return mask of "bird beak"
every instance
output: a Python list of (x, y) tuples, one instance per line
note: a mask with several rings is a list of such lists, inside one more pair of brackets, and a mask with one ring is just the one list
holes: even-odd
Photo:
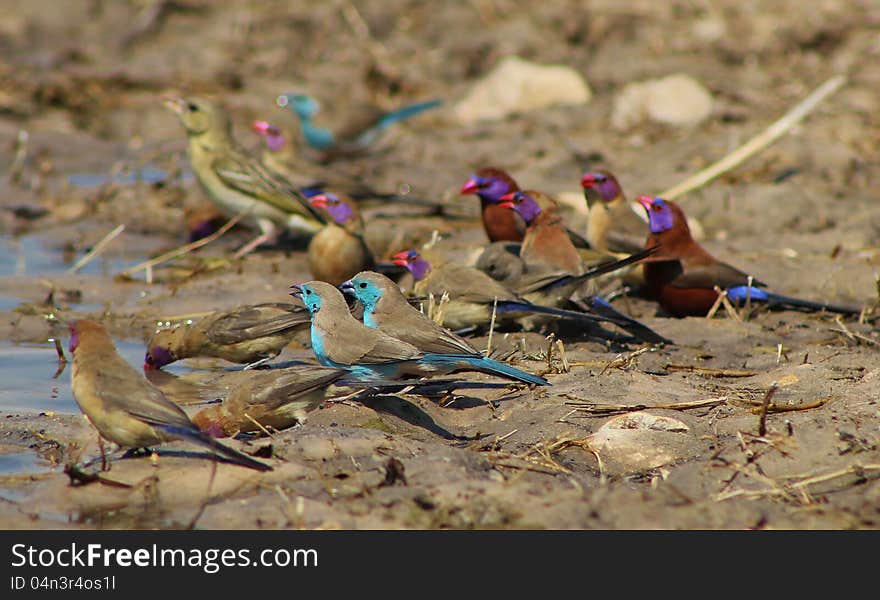
[(499, 207), (507, 209), (515, 210), (515, 205), (514, 203), (509, 201), (505, 201), (498, 204)]
[(313, 207), (322, 209), (326, 209), (328, 205), (328, 200), (326, 194), (318, 194), (309, 198), (309, 202)]
[(162, 101), (165, 107), (179, 115), (183, 113), (185, 108), (186, 102), (182, 97), (172, 94), (164, 94), (162, 97)]
[(475, 193), (479, 191), (479, 185), (475, 179), (471, 178), (472, 179), (468, 179), (461, 189), (460, 192), (461, 195), (471, 194)]
[(340, 285), (339, 288), (344, 294), (354, 295), (355, 286), (351, 280), (347, 280)]
[(268, 133), (271, 126), (268, 122), (264, 121), (254, 121), (251, 125), (251, 129), (256, 132), (260, 134), (265, 135)]
[(637, 197), (637, 202), (646, 209), (649, 213), (654, 202), (654, 198), (648, 195), (643, 194)]
[(408, 251), (404, 251), (393, 255), (392, 260), (392, 264), (399, 266), (407, 266), (409, 262), (408, 257)]
[(302, 290), (299, 284), (295, 284), (290, 287), (294, 291), (289, 294), (293, 297), (302, 300)]
[(511, 202), (515, 199), (516, 193), (517, 192), (509, 192), (501, 197), (500, 199), (501, 201), (510, 203)]
[(591, 188), (596, 184), (595, 178), (592, 173), (587, 173), (582, 176), (581, 181), (582, 187), (587, 188)]

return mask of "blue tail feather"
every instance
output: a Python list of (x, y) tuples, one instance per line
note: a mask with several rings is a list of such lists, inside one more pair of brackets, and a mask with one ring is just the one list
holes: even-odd
[(550, 385), (547, 380), (496, 360), (484, 357), (456, 354), (427, 354), (420, 360), (429, 364), (446, 365), (453, 367), (460, 366), (460, 368), (471, 368), (484, 373), (492, 374), (529, 384), (545, 386)]
[(856, 308), (806, 300), (798, 298), (786, 296), (755, 287), (743, 286), (736, 286), (727, 289), (727, 296), (732, 302), (744, 304), (748, 296), (751, 302), (773, 304), (791, 308), (813, 311), (825, 311), (853, 315), (860, 314), (861, 310)]
[(442, 105), (442, 100), (433, 100), (424, 102), (412, 104), (390, 112), (383, 115), (377, 124), (377, 128), (384, 128), (389, 126), (396, 122), (406, 119), (429, 109)]

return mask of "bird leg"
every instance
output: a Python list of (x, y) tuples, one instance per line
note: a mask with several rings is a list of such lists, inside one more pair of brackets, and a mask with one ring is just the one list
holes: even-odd
[(110, 471), (110, 463), (108, 462), (102, 437), (98, 433), (98, 445), (100, 453), (101, 461), (101, 471)]
[(246, 255), (262, 244), (270, 240), (271, 234), (265, 231), (255, 238), (250, 242), (241, 247), (233, 256), (234, 259), (239, 259)]

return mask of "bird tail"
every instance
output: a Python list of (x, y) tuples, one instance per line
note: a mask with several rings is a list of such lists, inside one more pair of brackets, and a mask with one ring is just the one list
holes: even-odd
[(673, 342), (659, 334), (640, 322), (620, 312), (604, 299), (601, 296), (595, 295), (584, 299), (591, 310), (600, 315), (607, 318), (612, 322), (642, 341), (654, 344), (672, 344)]
[(542, 377), (534, 375), (505, 363), (485, 357), (456, 354), (426, 354), (422, 360), (431, 363), (458, 366), (462, 369), (470, 369), (529, 384), (543, 386), (550, 385), (548, 381)]
[(238, 465), (261, 471), (267, 471), (272, 470), (272, 467), (256, 460), (219, 442), (214, 438), (195, 428), (189, 428), (165, 424), (153, 424), (171, 435), (185, 439), (213, 450), (216, 454)]
[(622, 259), (610, 260), (599, 264), (579, 275), (564, 275), (551, 280), (545, 283), (538, 288), (529, 291), (544, 293), (552, 289), (556, 289), (563, 287), (575, 289), (585, 282), (604, 274), (618, 270), (622, 268), (641, 261), (658, 251), (661, 246), (657, 245), (634, 253)]
[(532, 303), (525, 301), (504, 300), (497, 303), (496, 311), (498, 314), (513, 313), (531, 313), (542, 314), (581, 321), (588, 321), (592, 323), (607, 322), (610, 320), (601, 316), (570, 310), (556, 308)]
[(819, 302), (815, 302), (798, 298), (786, 296), (754, 287), (742, 286), (738, 286), (727, 289), (727, 297), (735, 304), (745, 304), (747, 297), (753, 302), (760, 303), (766, 303), (771, 306), (775, 305), (815, 312), (824, 311), (848, 315), (857, 315), (861, 314), (861, 309)]
[(409, 118), (426, 110), (442, 105), (442, 100), (433, 100), (424, 102), (412, 104), (390, 112), (384, 115), (379, 123), (380, 127), (386, 127), (391, 125), (396, 122)]

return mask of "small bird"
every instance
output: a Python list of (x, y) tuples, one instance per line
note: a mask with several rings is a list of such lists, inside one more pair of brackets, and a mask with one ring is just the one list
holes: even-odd
[(749, 288), (749, 275), (726, 263), (719, 261), (692, 238), (684, 212), (677, 203), (648, 195), (640, 195), (636, 200), (646, 209), (649, 219), (650, 235), (645, 242), (646, 246), (660, 244), (660, 251), (644, 261), (644, 271), (646, 283), (650, 297), (657, 301), (665, 311), (675, 317), (694, 316), (705, 316), (711, 309), (719, 297), (714, 288), (728, 289), (728, 297), (733, 300), (744, 300), (748, 294), (753, 302), (766, 302), (770, 305), (810, 311), (825, 311), (851, 315), (861, 314), (859, 309), (793, 298), (760, 289), (768, 285), (754, 278)]
[(413, 345), (423, 352), (430, 353), (458, 353), (483, 359), (482, 355), (464, 338), (439, 325), (410, 304), (396, 283), (382, 274), (364, 270), (342, 284), (340, 288), (343, 292), (356, 298), (363, 308), (362, 323)]
[[(528, 226), (517, 255), (523, 262), (516, 280), (507, 279), (506, 284), (530, 301), (543, 305), (562, 306), (582, 284), (605, 273), (615, 272), (638, 261), (648, 255), (645, 250), (639, 250), (631, 255), (621, 258), (592, 250), (578, 250), (567, 235), (555, 199), (536, 190), (513, 192), (502, 197), (500, 208), (516, 212)], [(582, 258), (589, 253), (590, 263), (585, 263)], [(498, 245), (491, 250), (497, 254)]]
[[(449, 298), (444, 307), (444, 325), (454, 331), (485, 327), (490, 324), (494, 312), (498, 326), (516, 323), (523, 325), (522, 318), (533, 315), (545, 315), (549, 317), (570, 319), (594, 325), (603, 322), (614, 322), (603, 316), (535, 304), (521, 297), (482, 271), (456, 262), (446, 261), (434, 266), (416, 250), (412, 249), (394, 255), (393, 263), (407, 267), (415, 280), (414, 293), (422, 298), (431, 295), (439, 299), (446, 293)], [(532, 327), (545, 321), (529, 320), (527, 324)]]
[(505, 171), (496, 167), (484, 167), (479, 169), (465, 182), (460, 191), (461, 195), (475, 194), (480, 198), (482, 222), (488, 238), (491, 242), (506, 241), (521, 242), (525, 232), (525, 224), (518, 216), (500, 208), (501, 197), (512, 192), (519, 191), (519, 184)]
[(302, 299), (312, 316), (311, 338), (313, 350), (319, 362), (324, 366), (347, 369), (356, 376), (365, 380), (381, 380), (398, 379), (407, 375), (421, 377), (463, 370), (479, 371), (534, 385), (550, 385), (546, 380), (496, 361), (486, 362), (470, 353), (425, 353), (412, 344), (394, 337), (376, 328), (366, 326), (351, 315), (341, 290), (325, 282), (312, 281), (293, 286), (294, 296)]
[(260, 231), (260, 235), (237, 251), (234, 257), (239, 258), (265, 242), (274, 241), (282, 230), (300, 233), (311, 234), (319, 230), (323, 224), (321, 218), (309, 204), (305, 196), (288, 181), (242, 149), (233, 139), (231, 121), (228, 115), (220, 106), (202, 98), (166, 97), (165, 105), (177, 114), (188, 135), (188, 156), (195, 175), (209, 198), (228, 219), (245, 212), (242, 223)]
[[(496, 167), (484, 167), (476, 171), (465, 183), (459, 192), (463, 195), (475, 194), (480, 198), (482, 220), (487, 236), (491, 242), (507, 241), (521, 242), (525, 236), (526, 224), (518, 215), (499, 206), (502, 197), (513, 192), (520, 191), (520, 187), (514, 179), (504, 170)], [(589, 244), (586, 239), (570, 229), (566, 228), (567, 233), (577, 248), (588, 248)]]
[(327, 282), (337, 286), (362, 270), (372, 270), (375, 265), (374, 257), (364, 238), (364, 223), (354, 201), (341, 194), (326, 192), (311, 197), (309, 201), (315, 209), (325, 212), (327, 216), (327, 225), (311, 239), (308, 248), (308, 261), (311, 273), (315, 279)]
[(145, 369), (158, 369), (179, 360), (192, 357), (213, 357), (248, 366), (244, 368), (253, 368), (266, 364), (280, 354), (297, 332), (307, 327), (310, 322), (308, 311), (304, 307), (290, 303), (264, 303), (262, 304), (241, 306), (225, 311), (217, 311), (200, 319), (193, 324), (182, 324), (172, 328), (157, 330), (148, 342), (144, 365)]
[[(501, 206), (518, 212), (527, 224), (526, 236), (519, 249), (519, 257), (523, 264), (518, 269), (507, 267), (507, 271), (520, 272), (515, 279), (508, 279), (505, 284), (532, 303), (562, 308), (571, 303), (573, 294), (586, 283), (605, 273), (618, 272), (624, 268), (637, 263), (656, 252), (657, 248), (646, 248), (623, 258), (594, 251), (578, 251), (567, 235), (553, 199), (538, 191), (522, 191), (504, 195)], [(613, 322), (640, 340), (652, 343), (669, 343), (669, 340), (658, 334), (645, 325), (613, 308), (607, 301), (592, 293), (586, 299), (587, 309)], [(591, 252), (594, 263), (588, 265), (582, 261), (582, 252)], [(481, 256), (478, 265), (488, 261)], [(492, 249), (497, 254), (497, 246)]]
[(320, 103), (308, 95), (296, 93), (285, 93), (278, 96), (276, 101), (279, 106), (289, 108), (299, 120), (304, 140), (312, 148), (322, 152), (324, 160), (362, 155), (371, 149), (392, 125), (422, 112), (442, 105), (442, 101), (434, 100), (412, 104), (392, 111), (384, 111), (374, 106), (365, 104), (355, 107), (342, 127), (335, 130), (325, 129), (315, 124), (313, 120), (320, 110)]
[(136, 450), (175, 440), (186, 440), (197, 444), (238, 465), (266, 472), (272, 468), (216, 441), (204, 433), (191, 421), (180, 407), (171, 401), (157, 388), (151, 384), (119, 355), (109, 335), (102, 325), (92, 320), (78, 320), (69, 325), (70, 333), (69, 350), (73, 357), (71, 380), (72, 391), (76, 403), (102, 437), (130, 450)]
[(626, 200), (617, 178), (608, 170), (598, 170), (583, 174), (581, 181), (589, 211), (587, 238), (592, 248), (602, 252), (627, 253), (636, 252), (644, 246), (644, 241), (649, 233), (647, 222), (641, 219), (634, 211), (631, 204)]
[(255, 372), (241, 372), (242, 378), (234, 383), (221, 403), (207, 407), (194, 415), (192, 421), (204, 432), (215, 437), (233, 437), (241, 433), (251, 433), (271, 428), (281, 430), (304, 421), (308, 413), (318, 408), (324, 400), (326, 389), (347, 374), (347, 370), (310, 365), (299, 365), (295, 367)]

